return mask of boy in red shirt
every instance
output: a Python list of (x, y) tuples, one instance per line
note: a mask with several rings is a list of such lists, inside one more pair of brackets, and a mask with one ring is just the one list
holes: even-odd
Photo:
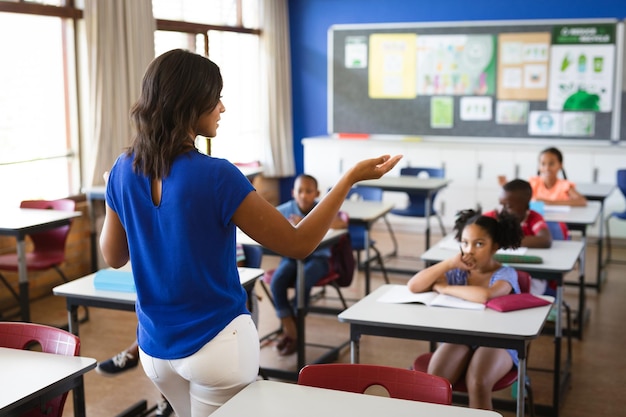
[[(507, 212), (513, 215), (519, 219), (524, 236), (521, 243), (521, 247), (538, 248), (551, 248), (552, 238), (549, 228), (541, 214), (528, 208), (532, 197), (532, 189), (530, 184), (526, 181), (519, 179), (515, 179), (504, 184), (502, 188), (502, 192), (499, 201), (502, 206), (502, 210)], [(556, 283), (552, 281), (549, 282), (532, 278), (531, 293), (553, 295)], [(494, 210), (483, 214), (486, 216), (496, 217), (498, 211)]]

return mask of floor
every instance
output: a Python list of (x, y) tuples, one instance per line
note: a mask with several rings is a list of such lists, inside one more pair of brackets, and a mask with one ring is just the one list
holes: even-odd
[[(587, 304), (591, 314), (585, 328), (584, 340), (573, 340), (573, 364), (571, 386), (566, 394), (559, 414), (564, 417), (611, 416), (622, 415), (626, 406), (626, 359), (622, 347), (626, 345), (626, 334), (623, 330), (623, 321), (626, 317), (626, 263), (609, 263), (606, 269), (606, 280), (600, 292), (593, 288), (587, 288)], [(141, 399), (146, 399), (152, 407), (160, 395), (145, 376), (140, 366), (133, 370), (110, 379), (93, 372), (85, 375), (87, 414), (92, 417), (100, 417), (117, 415)], [(136, 323), (134, 313), (91, 308), (89, 321), (80, 325), (82, 355), (104, 360), (123, 349), (133, 341)], [(377, 337), (363, 337), (361, 344), (361, 362), (408, 368), (417, 354), (428, 351), (428, 343)], [(547, 404), (551, 398), (551, 375), (536, 369), (552, 367), (553, 339), (548, 336), (543, 336), (532, 343), (529, 363), (531, 379), (536, 403)], [(335, 346), (348, 340), (348, 326), (338, 322), (334, 315), (308, 314), (306, 321), (306, 343)], [(416, 258), (424, 249), (424, 237), (422, 233), (410, 233), (405, 229), (396, 231), (399, 247), (399, 258), (404, 265), (417, 269), (423, 266)], [(33, 321), (56, 324), (66, 321), (64, 299), (51, 296), (32, 304)], [(268, 299), (257, 283), (256, 291), (259, 298), (259, 334), (265, 335), (278, 328), (278, 323)], [(265, 367), (295, 370), (295, 356), (279, 357), (271, 342), (265, 342), (261, 352), (261, 365)], [(594, 241), (587, 246), (586, 280), (595, 282), (597, 246)], [(375, 226), (373, 236), (383, 253), (388, 253), (393, 247), (385, 226)], [(348, 298), (356, 299), (364, 294), (364, 273), (359, 272), (351, 286), (343, 291)], [(572, 306), (577, 304), (578, 287), (565, 286), (565, 298)], [(393, 273), (390, 277), (393, 283), (404, 284), (410, 275)], [(626, 245), (614, 247), (614, 257), (626, 260)], [(307, 360), (312, 360), (325, 350), (311, 347), (307, 351)], [(266, 269), (273, 268), (278, 260), (274, 257), (265, 257), (262, 266)], [(349, 347), (345, 346), (340, 353), (339, 362), (350, 362)], [(372, 284), (374, 289), (383, 282), (381, 272), (374, 272)], [(65, 407), (65, 416), (73, 416), (71, 397)], [(510, 389), (498, 393), (497, 397), (510, 398)], [(514, 412), (499, 410), (506, 417), (513, 416)], [(335, 300), (323, 301), (336, 306)], [(434, 234), (433, 242), (442, 237)], [(333, 290), (329, 289), (329, 295), (333, 296)]]

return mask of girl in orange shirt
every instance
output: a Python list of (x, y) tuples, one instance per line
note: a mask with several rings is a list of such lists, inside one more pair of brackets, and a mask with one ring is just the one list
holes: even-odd
[[(565, 172), (562, 165), (563, 161), (562, 153), (558, 149), (551, 147), (542, 151), (539, 156), (539, 164), (538, 175), (529, 179), (533, 193), (533, 200), (540, 201), (550, 205), (585, 206), (587, 202), (586, 198), (575, 189), (575, 184), (567, 180)], [(557, 177), (560, 170), (562, 173), (563, 179)]]

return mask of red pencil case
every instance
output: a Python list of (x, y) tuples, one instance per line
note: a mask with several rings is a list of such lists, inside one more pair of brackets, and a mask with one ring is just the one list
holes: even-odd
[(528, 293), (522, 293), (520, 294), (510, 294), (494, 298), (487, 301), (486, 306), (487, 307), (497, 311), (503, 312), (512, 311), (543, 306), (553, 304), (547, 300)]

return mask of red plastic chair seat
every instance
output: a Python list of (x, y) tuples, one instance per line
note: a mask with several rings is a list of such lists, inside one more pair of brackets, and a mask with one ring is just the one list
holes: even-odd
[(308, 365), (300, 370), (297, 384), (357, 393), (364, 393), (369, 387), (379, 385), (386, 389), (390, 396), (394, 398), (450, 405), (452, 401), (452, 389), (448, 380), (444, 378), (417, 371), (386, 366), (362, 364), (318, 364)]
[[(53, 252), (31, 252), (26, 254), (26, 262), (28, 270), (45, 270), (51, 268), (64, 262), (65, 258), (65, 254), (64, 251), (55, 251)], [(0, 256), (0, 270), (13, 271), (18, 271), (18, 263), (17, 254), (8, 254)]]
[[(497, 381), (492, 390), (497, 391), (510, 387), (517, 379), (518, 373), (517, 368), (513, 367), (510, 371)], [(417, 357), (413, 364), (413, 369), (417, 371), (427, 372), (430, 360), (433, 354), (432, 352), (428, 352)], [(453, 391), (467, 392), (467, 387), (462, 376), (453, 386)]]

